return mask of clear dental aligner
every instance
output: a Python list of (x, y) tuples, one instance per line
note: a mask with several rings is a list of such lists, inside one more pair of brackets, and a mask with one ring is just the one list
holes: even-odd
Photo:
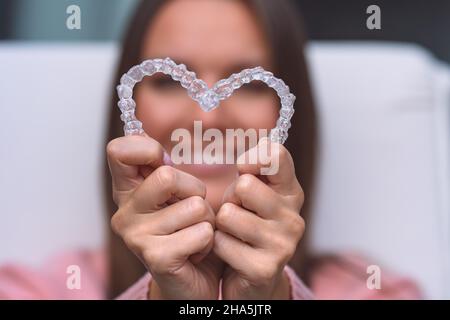
[(244, 84), (256, 80), (262, 81), (275, 90), (280, 98), (281, 102), (281, 106), (278, 119), (275, 128), (271, 129), (270, 134), (271, 141), (280, 143), (284, 143), (288, 136), (288, 130), (291, 126), (290, 120), (294, 112), (294, 102), (296, 98), (290, 91), (288, 86), (282, 80), (277, 78), (270, 72), (266, 71), (261, 67), (257, 67), (249, 69), (245, 69), (238, 73), (232, 74), (229, 78), (218, 81), (212, 88), (208, 88), (207, 84), (202, 80), (197, 78), (195, 73), (188, 70), (184, 64), (176, 64), (171, 58), (145, 60), (139, 65), (134, 66), (120, 78), (120, 83), (117, 87), (117, 91), (119, 98), (118, 106), (122, 112), (121, 119), (124, 123), (124, 135), (143, 134), (142, 124), (135, 116), (136, 102), (132, 99), (133, 91), (133, 87), (146, 76), (150, 76), (158, 72), (170, 75), (172, 79), (181, 83), (181, 86), (188, 90), (188, 94), (193, 100), (197, 101), (202, 109), (207, 112), (219, 107), (219, 102), (231, 96), (234, 90), (238, 89)]

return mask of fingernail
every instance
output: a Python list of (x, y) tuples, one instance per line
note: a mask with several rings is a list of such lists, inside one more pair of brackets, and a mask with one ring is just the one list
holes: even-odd
[(169, 155), (165, 150), (164, 152), (163, 159), (163, 163), (166, 165), (173, 166), (174, 164), (171, 159)]

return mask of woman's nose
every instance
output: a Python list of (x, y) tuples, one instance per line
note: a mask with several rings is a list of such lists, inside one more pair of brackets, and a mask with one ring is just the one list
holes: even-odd
[(210, 72), (208, 73), (203, 73), (201, 74), (201, 78), (204, 82), (205, 81), (209, 88), (212, 88), (216, 82), (220, 80), (219, 76), (217, 74)]
[[(203, 130), (210, 128), (216, 128), (220, 130), (224, 130), (227, 126), (227, 119), (225, 109), (223, 109), (220, 103), (216, 108), (210, 111), (206, 111), (202, 110), (200, 106), (196, 101), (192, 100), (192, 102), (195, 106), (194, 110), (196, 110), (195, 119), (202, 121)], [(207, 83), (208, 88), (212, 88), (216, 82), (220, 80), (220, 79), (216, 74), (212, 73), (203, 73), (200, 78)]]
[(202, 110), (200, 106), (196, 101), (192, 101), (193, 104), (195, 104), (195, 108), (193, 108), (195, 111), (194, 119), (197, 121), (201, 121), (203, 129), (205, 130), (209, 128), (216, 128), (220, 130), (225, 129), (226, 123), (224, 116), (223, 110), (222, 110), (220, 105), (216, 108), (210, 111), (206, 111)]

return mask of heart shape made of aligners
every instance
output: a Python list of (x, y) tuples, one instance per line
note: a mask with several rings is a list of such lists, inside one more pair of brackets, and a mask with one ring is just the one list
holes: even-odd
[(294, 112), (294, 102), (296, 98), (290, 91), (288, 86), (282, 80), (277, 78), (270, 72), (266, 71), (261, 67), (257, 67), (243, 70), (219, 81), (211, 88), (202, 80), (197, 78), (195, 73), (188, 70), (184, 64), (176, 64), (171, 58), (162, 59), (161, 58), (144, 60), (140, 65), (136, 65), (130, 68), (128, 72), (121, 77), (120, 83), (117, 87), (117, 91), (119, 98), (118, 106), (122, 112), (121, 119), (124, 123), (124, 135), (143, 134), (142, 124), (135, 116), (136, 102), (132, 99), (133, 93), (133, 87), (146, 76), (150, 76), (158, 72), (170, 75), (172, 79), (181, 83), (181, 86), (188, 90), (188, 93), (191, 98), (199, 103), (200, 107), (206, 112), (213, 110), (219, 106), (219, 102), (231, 96), (234, 90), (239, 88), (246, 83), (256, 80), (262, 81), (269, 87), (273, 88), (277, 93), (281, 101), (281, 106), (278, 119), (275, 128), (271, 129), (270, 134), (270, 140), (279, 143), (284, 143), (288, 136), (288, 130), (291, 126), (290, 120)]

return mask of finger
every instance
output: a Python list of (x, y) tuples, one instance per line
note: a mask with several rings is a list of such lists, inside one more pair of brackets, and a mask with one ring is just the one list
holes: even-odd
[(134, 192), (131, 197), (131, 200), (136, 211), (142, 213), (147, 213), (150, 211), (161, 209), (166, 206), (166, 202), (174, 198), (181, 200), (194, 196), (198, 196), (202, 198), (206, 198), (206, 188), (203, 182), (191, 175), (169, 166), (164, 165), (158, 168), (148, 177), (141, 184)]
[(168, 235), (176, 232), (180, 230), (204, 221), (209, 222), (214, 228), (215, 224), (215, 214), (211, 206), (206, 200), (198, 196), (194, 196), (181, 200), (176, 203), (166, 207), (150, 215), (140, 214), (136, 216), (136, 220), (134, 223), (144, 224), (149, 226), (148, 233), (154, 235)]
[(194, 225), (190, 226), (175, 233), (169, 236), (171, 242), (179, 245), (173, 245), (173, 250), (177, 256), (187, 257), (191, 255), (196, 253), (201, 252), (206, 248), (213, 242), (214, 230), (213, 226), (207, 222), (201, 222)]
[(116, 138), (107, 144), (107, 157), (112, 177), (113, 185), (116, 191), (127, 191), (136, 188), (136, 179), (143, 180), (140, 169), (140, 167), (145, 167), (148, 175), (150, 168), (156, 168), (164, 164), (164, 149), (157, 141), (147, 136), (135, 135)]
[(208, 256), (213, 248), (213, 241), (210, 241), (206, 247), (199, 252), (197, 253), (195, 253), (189, 257), (189, 259), (192, 263), (197, 264), (201, 262), (206, 256)]
[(254, 247), (264, 248), (270, 243), (270, 239), (268, 239), (268, 235), (270, 234), (268, 226), (266, 225), (266, 221), (260, 218), (251, 212), (231, 203), (225, 203), (220, 208), (216, 216), (216, 228), (221, 231), (231, 235), (240, 240)]
[(161, 237), (158, 241), (158, 248), (154, 248), (159, 258), (159, 260), (153, 264), (162, 271), (170, 271), (174, 269), (178, 269), (190, 256), (199, 253), (204, 253), (207, 248), (212, 248), (214, 237), (214, 231), (212, 225), (207, 222), (202, 222), (188, 227), (168, 236)]
[(280, 208), (284, 205), (285, 201), (281, 196), (255, 176), (250, 174), (243, 174), (236, 179), (226, 190), (223, 197), (223, 203), (230, 202), (254, 212), (261, 217), (265, 219), (276, 219), (281, 211)]
[(267, 180), (269, 186), (282, 195), (291, 195), (296, 192), (300, 187), (295, 174), (295, 169), (293, 160), (288, 150), (282, 145), (278, 143), (272, 142), (266, 138), (262, 138), (259, 142), (258, 145), (250, 149), (239, 157), (237, 161), (237, 168), (240, 174), (244, 174), (247, 173), (255, 175), (259, 175), (263, 174)]
[(231, 266), (235, 270), (239, 272), (245, 274), (245, 270), (249, 269), (249, 261), (253, 261), (256, 256), (256, 249), (252, 248), (249, 244), (241, 241), (233, 236), (219, 230), (214, 231), (214, 245), (213, 250), (216, 255), (227, 264)]

